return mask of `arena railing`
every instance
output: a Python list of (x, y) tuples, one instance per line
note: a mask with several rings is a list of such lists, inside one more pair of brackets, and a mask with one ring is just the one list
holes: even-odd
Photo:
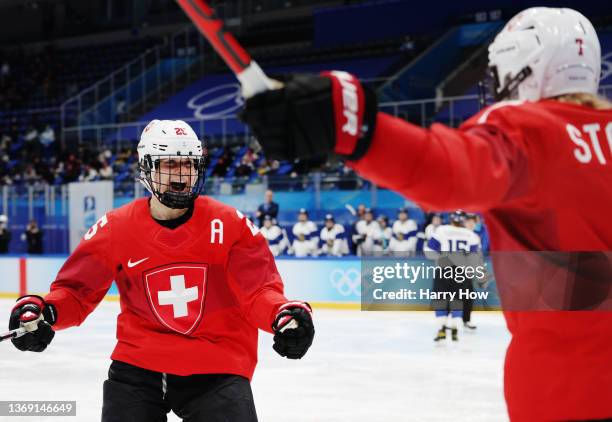
[[(459, 96), (388, 102), (379, 103), (380, 110), (422, 126), (428, 126), (435, 122), (443, 123), (453, 127), (457, 127), (468, 118), (478, 112), (481, 106), (479, 94)], [(83, 125), (64, 127), (63, 134), (64, 140), (71, 144), (80, 144), (87, 143), (92, 144), (99, 148), (110, 148), (115, 151), (120, 151), (123, 147), (134, 147), (148, 121), (137, 121), (133, 122)], [(253, 140), (248, 128), (235, 116), (201, 118), (189, 117), (172, 117), (186, 121), (191, 125), (198, 135), (213, 145), (227, 145), (231, 143), (238, 143), (247, 144)], [(605, 97), (612, 98), (612, 85), (601, 85), (600, 94)], [(379, 82), (375, 78), (372, 83)]]
[(201, 54), (204, 49), (205, 40), (201, 37), (193, 37), (193, 28), (189, 26), (165, 38), (162, 43), (148, 49), (137, 57), (67, 100), (60, 107), (60, 122), (62, 130), (62, 136), (65, 128), (74, 127), (85, 124), (104, 124), (120, 121), (133, 109), (146, 100), (155, 100), (160, 101), (162, 97), (162, 89), (169, 84), (176, 91), (176, 80)]

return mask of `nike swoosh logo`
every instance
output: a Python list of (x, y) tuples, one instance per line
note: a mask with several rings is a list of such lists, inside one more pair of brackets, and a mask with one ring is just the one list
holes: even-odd
[(131, 262), (131, 258), (129, 259), (127, 264), (128, 268), (131, 268), (136, 266), (145, 261), (149, 259), (149, 257), (147, 257), (135, 262)]

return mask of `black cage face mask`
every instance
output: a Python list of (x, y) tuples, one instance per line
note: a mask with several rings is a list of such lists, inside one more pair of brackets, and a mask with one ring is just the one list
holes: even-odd
[(172, 155), (154, 155), (146, 154), (140, 164), (141, 176), (157, 199), (167, 207), (175, 209), (182, 209), (190, 207), (199, 195), (203, 187), (205, 179), (205, 167), (203, 157), (195, 158), (190, 156)]

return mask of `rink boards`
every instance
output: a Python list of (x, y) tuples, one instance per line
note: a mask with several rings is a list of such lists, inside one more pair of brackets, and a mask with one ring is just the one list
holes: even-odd
[[(361, 305), (361, 260), (355, 257), (345, 258), (277, 258), (276, 263), (285, 285), (285, 293), (288, 298), (307, 300), (317, 307), (323, 307), (343, 309), (359, 309)], [(0, 258), (0, 271), (2, 275), (2, 281), (0, 285), (0, 297), (14, 297), (25, 292), (43, 294), (48, 292), (50, 285), (67, 257), (63, 255), (38, 257), (26, 256), (10, 256)], [(429, 301), (423, 300), (413, 302), (412, 310), (429, 310)], [(107, 295), (107, 299), (116, 300), (118, 296), (117, 287), (113, 284)], [(495, 298), (487, 303), (487, 309), (499, 307), (499, 299)], [(423, 288), (431, 288), (431, 280), (419, 280)], [(475, 303), (475, 308), (479, 307), (480, 303)]]

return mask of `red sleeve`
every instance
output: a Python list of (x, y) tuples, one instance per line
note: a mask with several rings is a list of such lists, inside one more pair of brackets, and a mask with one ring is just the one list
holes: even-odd
[(426, 208), (442, 210), (446, 209), (465, 208), (472, 210), (485, 210), (524, 194), (522, 181), (527, 180), (527, 166), (526, 153), (519, 130), (512, 130), (511, 126), (492, 123), (465, 126), (459, 129), (453, 129), (440, 124), (433, 124), (428, 130), (383, 113), (378, 113), (376, 130), (368, 153), (360, 160), (349, 163), (358, 173), (381, 186), (398, 192)]
[(264, 238), (250, 222), (246, 223), (246, 217), (241, 223), (243, 227), (241, 237), (230, 250), (227, 267), (227, 273), (230, 287), (240, 302), (245, 311), (246, 318), (253, 326), (272, 333), (271, 325), (279, 307), (287, 301), (283, 293), (284, 287), (273, 257)]
[(51, 285), (50, 292), (44, 299), (56, 307), (58, 319), (53, 329), (62, 329), (80, 325), (95, 308), (104, 297), (115, 277), (115, 270), (111, 263), (110, 251), (112, 251), (109, 222), (104, 223), (106, 216), (104, 216), (89, 230), (78, 246), (69, 257), (60, 270), (55, 280)]

